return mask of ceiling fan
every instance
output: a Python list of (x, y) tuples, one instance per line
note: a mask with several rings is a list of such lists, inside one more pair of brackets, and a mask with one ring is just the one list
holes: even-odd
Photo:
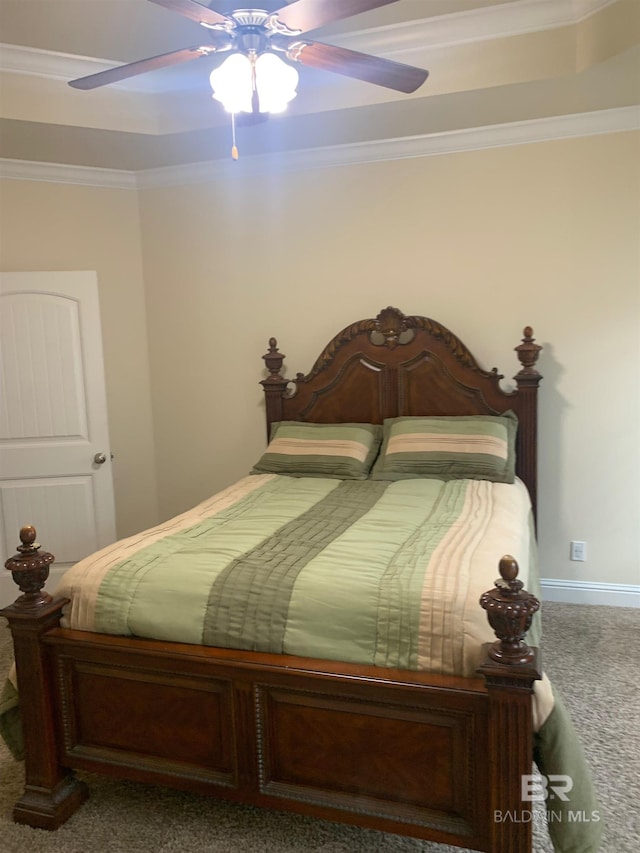
[[(390, 4), (398, 0), (295, 0), (283, 5), (283, 0), (256, 0), (258, 8), (230, 8), (226, 14), (192, 0), (150, 0), (155, 3), (201, 24), (207, 31), (209, 43), (200, 44), (130, 63), (70, 81), (69, 85), (78, 89), (88, 90), (205, 56), (228, 53), (247, 68), (239, 74), (249, 75), (250, 97), (244, 99), (242, 111), (256, 114), (281, 111), (274, 107), (270, 109), (260, 103), (260, 81), (256, 82), (258, 65), (265, 65), (260, 77), (269, 77), (267, 66), (285, 66), (285, 71), (278, 71), (284, 76), (293, 72), (294, 79), (293, 94), (284, 94), (278, 103), (294, 97), (297, 74), (293, 66), (297, 63), (317, 69), (326, 70), (405, 93), (412, 93), (427, 79), (428, 71), (401, 63), (304, 38), (305, 33), (335, 21)], [(216, 94), (213, 74), (211, 80), (215, 98), (224, 102), (223, 97)], [(232, 3), (219, 0), (215, 5), (231, 7)], [(224, 104), (231, 113), (239, 111)]]

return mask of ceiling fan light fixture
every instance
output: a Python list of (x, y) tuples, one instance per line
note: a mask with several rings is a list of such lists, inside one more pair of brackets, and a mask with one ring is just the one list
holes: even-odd
[(259, 54), (236, 52), (232, 54), (217, 68), (210, 75), (210, 82), (213, 92), (213, 98), (221, 102), (227, 111), (233, 113), (253, 111), (253, 95), (255, 90), (258, 97), (259, 111), (263, 113), (278, 113), (284, 111), (289, 103), (296, 95), (296, 89), (299, 77), (297, 70), (281, 59), (274, 53), (267, 51)]

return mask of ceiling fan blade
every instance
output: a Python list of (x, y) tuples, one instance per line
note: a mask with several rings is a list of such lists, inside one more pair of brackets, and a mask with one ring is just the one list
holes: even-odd
[(193, 0), (150, 0), (153, 2), (199, 23), (213, 26), (226, 23), (230, 20), (228, 17)]
[(160, 69), (191, 60), (216, 52), (216, 47), (209, 45), (185, 48), (113, 68), (70, 81), (68, 85), (78, 89), (87, 90), (103, 86), (147, 72)]
[(287, 52), (288, 58), (314, 68), (333, 72), (409, 94), (418, 89), (427, 79), (429, 72), (413, 66), (331, 45), (315, 42), (293, 42)]
[(398, 0), (299, 0), (283, 7), (274, 13), (280, 22), (290, 29), (301, 33), (320, 27), (329, 23), (396, 2)]

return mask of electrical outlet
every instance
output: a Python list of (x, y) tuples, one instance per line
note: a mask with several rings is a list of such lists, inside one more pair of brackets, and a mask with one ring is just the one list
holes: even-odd
[(570, 546), (570, 559), (573, 561), (586, 561), (586, 542), (582, 541), (571, 541)]

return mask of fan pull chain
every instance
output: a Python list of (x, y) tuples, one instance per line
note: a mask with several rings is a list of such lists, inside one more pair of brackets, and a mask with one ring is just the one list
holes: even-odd
[(239, 157), (238, 150), (236, 144), (236, 134), (235, 117), (235, 113), (231, 113), (232, 125), (232, 147), (231, 151), (232, 159), (237, 161)]

